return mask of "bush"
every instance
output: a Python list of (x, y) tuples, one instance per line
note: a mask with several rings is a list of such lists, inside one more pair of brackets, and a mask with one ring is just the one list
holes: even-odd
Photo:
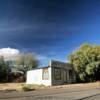
[(22, 85), (22, 90), (25, 91), (32, 91), (36, 89), (31, 85), (24, 85), (23, 87)]
[(47, 87), (45, 86), (41, 84), (42, 85), (30, 84), (26, 85), (28, 84), (22, 84), (22, 90), (25, 91), (32, 91), (38, 89), (42, 89)]
[(84, 44), (82, 45), (75, 51), (71, 54), (70, 53), (69, 59), (71, 64), (73, 64), (73, 66), (77, 75), (76, 77), (78, 80), (78, 82), (94, 82), (100, 80), (100, 46), (94, 45)]

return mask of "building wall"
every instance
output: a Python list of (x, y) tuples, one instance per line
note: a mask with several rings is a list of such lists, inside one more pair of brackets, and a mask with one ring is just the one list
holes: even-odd
[(44, 80), (43, 77), (43, 70), (46, 68), (33, 70), (27, 72), (27, 79), (26, 83), (29, 84), (36, 84), (41, 85), (42, 84), (47, 86), (51, 86), (51, 67), (48, 67), (48, 78), (44, 77)]
[(38, 69), (32, 70), (27, 72), (27, 79), (26, 83), (29, 84), (36, 84), (40, 85), (42, 84), (47, 86), (60, 85), (66, 84), (73, 83), (77, 80), (74, 79), (76, 79), (75, 77), (75, 73), (72, 65), (70, 64), (57, 61), (51, 61), (49, 65), (49, 67), (45, 68)]
[(70, 64), (57, 61), (51, 61), (51, 66), (52, 70), (51, 71), (52, 75), (51, 73), (52, 77), (52, 85), (60, 85), (72, 83), (75, 83), (76, 79), (75, 81), (76, 76), (75, 78), (75, 73), (72, 65)]

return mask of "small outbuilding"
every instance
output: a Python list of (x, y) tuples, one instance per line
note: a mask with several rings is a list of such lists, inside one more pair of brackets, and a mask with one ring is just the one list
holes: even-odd
[(76, 80), (75, 73), (73, 66), (71, 64), (58, 61), (51, 60), (48, 66), (42, 68), (38, 68), (33, 70), (28, 71), (27, 74), (27, 78), (26, 83), (29, 84), (36, 84), (40, 85), (42, 84), (47, 86), (62, 85), (71, 83), (75, 83)]

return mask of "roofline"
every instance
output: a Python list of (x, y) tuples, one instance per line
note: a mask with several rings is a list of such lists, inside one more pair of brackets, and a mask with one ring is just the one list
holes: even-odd
[(46, 66), (44, 67), (40, 67), (32, 69), (33, 70), (41, 69), (48, 68), (51, 66)]
[(50, 62), (50, 66), (52, 61), (53, 61), (66, 64), (72, 64), (69, 62), (65, 62), (57, 60), (52, 60), (51, 58)]

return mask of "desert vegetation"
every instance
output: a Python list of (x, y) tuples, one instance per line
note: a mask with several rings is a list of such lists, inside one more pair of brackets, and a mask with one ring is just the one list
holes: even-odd
[(38, 65), (38, 61), (35, 56), (34, 56), (30, 53), (25, 54), (23, 53), (19, 54), (16, 58), (17, 59), (10, 61), (12, 60), (8, 60), (6, 61), (3, 56), (0, 56), (0, 80), (1, 84), (3, 82), (24, 82), (26, 78), (26, 73), (27, 71), (37, 67)]

